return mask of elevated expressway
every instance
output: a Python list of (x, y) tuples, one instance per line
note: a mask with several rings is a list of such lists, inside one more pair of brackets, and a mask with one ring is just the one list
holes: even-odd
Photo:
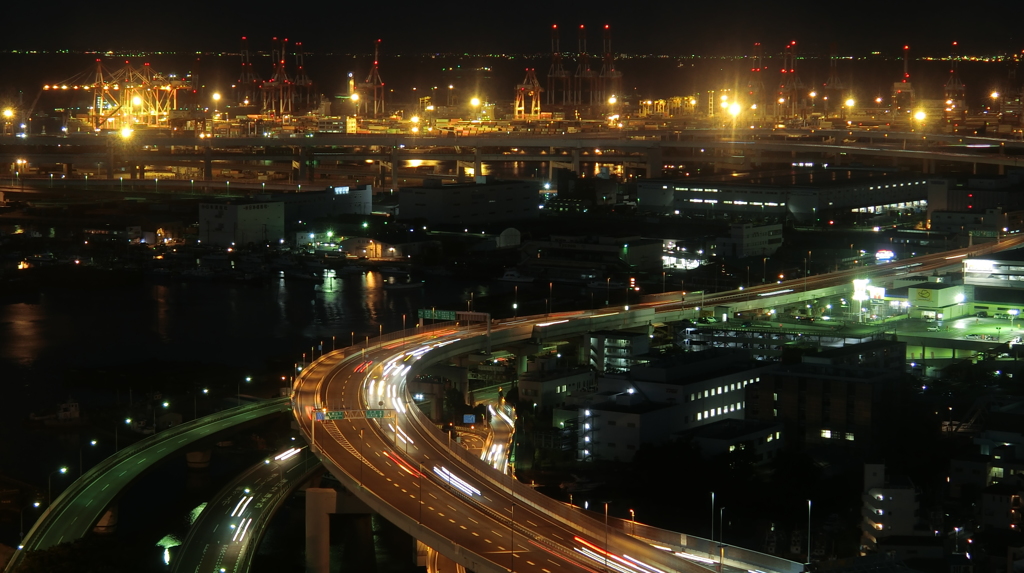
[[(404, 339), (384, 340), (344, 359), (340, 351), (318, 358), (296, 381), (293, 412), (314, 453), (353, 494), (391, 522), (455, 562), (477, 573), (511, 571), (616, 571), (620, 573), (655, 573), (659, 571), (697, 571), (699, 566), (612, 529), (574, 507), (553, 500), (516, 481), (460, 447), (448, 448), (446, 436), (412, 403), (404, 384), (431, 364), (465, 354), (531, 339), (538, 342), (562, 339), (595, 330), (625, 328), (683, 319), (695, 306), (746, 301), (768, 304), (777, 291), (793, 292), (849, 285), (852, 278), (882, 277), (930, 270), (957, 264), (965, 256), (986, 254), (1021, 246), (1022, 237), (865, 268), (766, 285), (680, 302), (680, 292), (630, 307), (530, 317), (484, 325), (467, 324), (456, 330), (426, 332)], [(383, 408), (393, 410), (396, 418), (374, 420), (357, 417), (331, 421), (315, 421), (318, 411), (360, 411)]]
[(249, 570), (266, 528), (274, 514), (299, 485), (304, 483), (318, 471), (324, 471), (318, 461), (303, 448), (295, 447), (283, 451), (249, 468), (224, 487), (207, 504), (191, 527), (172, 564), (175, 573), (231, 571), (244, 572)]
[(164, 430), (128, 447), (122, 449), (87, 471), (58, 496), (34, 524), (24, 539), (21, 547), (9, 561), (5, 571), (13, 571), (21, 561), (26, 551), (45, 549), (82, 538), (92, 529), (123, 490), (142, 474), (156, 466), (166, 458), (222, 431), (269, 416), (286, 412), (291, 408), (288, 397), (232, 408)]
[[(458, 137), (426, 137), (417, 135), (311, 134), (293, 138), (259, 137), (217, 138), (171, 137), (136, 132), (127, 142), (116, 135), (59, 137), (0, 138), (0, 163), (13, 163), (20, 158), (32, 165), (61, 164), (106, 165), (107, 178), (113, 178), (112, 164), (117, 161), (138, 165), (204, 166), (205, 180), (213, 180), (212, 167), (276, 170), (290, 169), (296, 160), (304, 172), (306, 161), (384, 162), (396, 165), (405, 160), (461, 161), (474, 164), (516, 161), (566, 164), (578, 171), (581, 162), (645, 164), (649, 177), (659, 177), (665, 162), (689, 161), (716, 162), (755, 161), (764, 153), (842, 155), (920, 161), (924, 172), (933, 172), (935, 164), (945, 162), (996, 165), (999, 169), (1024, 165), (1024, 141), (915, 132), (883, 132), (850, 130), (690, 129), (636, 132), (552, 135), (532, 135), (518, 134)], [(857, 142), (843, 143), (852, 137)]]

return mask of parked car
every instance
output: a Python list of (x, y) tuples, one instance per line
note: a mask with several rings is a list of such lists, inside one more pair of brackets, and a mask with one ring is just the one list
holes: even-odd
[(988, 316), (988, 315), (987, 311), (979, 311), (974, 315), (979, 318), (984, 318)]
[(927, 331), (932, 332), (938, 332), (940, 329), (941, 328), (937, 325), (932, 325), (927, 328)]

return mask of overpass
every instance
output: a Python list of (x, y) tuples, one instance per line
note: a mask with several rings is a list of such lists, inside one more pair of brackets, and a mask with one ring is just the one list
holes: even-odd
[[(528, 340), (558, 340), (596, 330), (611, 330), (680, 320), (701, 304), (753, 301), (763, 304), (779, 294), (848, 285), (852, 278), (879, 277), (915, 271), (925, 271), (955, 264), (966, 254), (980, 255), (1021, 246), (1024, 236), (1003, 241), (866, 268), (711, 295), (702, 301), (682, 301), (680, 292), (630, 307), (527, 317), (481, 325), (467, 324), (453, 331), (422, 332), (411, 338), (384, 338), (361, 352), (359, 361), (345, 363), (330, 353), (315, 361), (296, 381), (293, 412), (313, 451), (346, 488), (375, 511), (453, 561), (476, 572), (573, 570), (648, 573), (655, 571), (693, 571), (696, 564), (633, 538), (572, 506), (557, 502), (509, 478), (460, 448), (446, 448), (446, 437), (411, 401), (404, 385), (432, 364), (480, 350)], [(358, 414), (369, 410), (392, 411), (395, 417), (376, 420)], [(343, 413), (341, 419), (323, 419), (327, 412)]]
[(41, 550), (82, 538), (93, 528), (124, 489), (142, 474), (156, 466), (168, 457), (220, 432), (273, 415), (287, 412), (290, 407), (288, 397), (236, 407), (181, 424), (155, 434), (129, 447), (125, 447), (87, 471), (60, 494), (38, 519), (27, 534), (18, 550), (7, 564), (5, 571), (13, 571), (23, 559), (26, 551)]
[[(538, 162), (550, 166), (561, 163), (580, 173), (582, 163), (621, 163), (645, 167), (647, 178), (661, 177), (664, 164), (688, 161), (745, 165), (769, 160), (765, 156), (823, 155), (829, 157), (873, 157), (920, 164), (922, 172), (933, 173), (937, 162), (995, 166), (1000, 172), (1007, 167), (1024, 166), (1024, 141), (916, 132), (885, 132), (846, 130), (717, 129), (584, 135), (504, 135), (457, 137), (426, 137), (418, 135), (314, 134), (293, 138), (261, 137), (214, 138), (170, 137), (137, 132), (127, 141), (116, 135), (60, 137), (42, 136), (0, 139), (0, 163), (14, 164), (19, 158), (31, 164), (67, 164), (103, 165), (107, 178), (114, 178), (113, 165), (118, 162), (134, 165), (191, 166), (202, 170), (204, 182), (214, 179), (213, 165), (277, 171), (290, 170), (296, 163), (302, 179), (313, 161), (369, 162), (396, 165), (409, 160), (429, 160), (480, 164), (499, 162)], [(858, 140), (848, 144), (843, 139)]]

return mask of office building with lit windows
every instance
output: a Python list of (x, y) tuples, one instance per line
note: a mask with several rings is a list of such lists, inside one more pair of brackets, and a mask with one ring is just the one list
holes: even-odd
[(597, 391), (570, 396), (567, 402), (578, 406), (577, 425), (579, 436), (578, 459), (586, 461), (597, 459), (628, 461), (640, 445), (646, 443), (658, 444), (674, 439), (674, 434), (726, 419), (745, 419), (745, 387), (758, 382), (763, 373), (774, 366), (761, 366), (752, 359), (748, 351), (715, 349), (704, 352), (676, 354), (634, 366), (626, 373), (600, 375), (597, 380)]
[(867, 451), (881, 440), (886, 431), (886, 422), (899, 415), (899, 394), (896, 389), (902, 370), (871, 368), (856, 365), (799, 363), (778, 365), (775, 369), (761, 374), (758, 381), (746, 387), (747, 418), (768, 422), (779, 422), (783, 425), (787, 449), (798, 450), (817, 445), (842, 444)]
[(870, 216), (896, 212), (910, 213), (924, 210), (927, 206), (928, 180), (919, 176), (865, 170), (819, 169), (811, 171), (772, 172), (735, 177), (720, 177), (679, 180), (642, 180), (637, 183), (637, 207), (641, 211), (671, 215), (696, 214), (713, 217), (789, 218), (808, 223), (820, 218), (844, 216), (853, 213)]

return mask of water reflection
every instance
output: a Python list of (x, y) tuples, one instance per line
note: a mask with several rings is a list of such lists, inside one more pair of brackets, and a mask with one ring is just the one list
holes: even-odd
[(29, 366), (39, 358), (46, 346), (44, 322), (47, 316), (42, 304), (17, 303), (0, 307), (0, 340), (5, 341), (0, 347), (0, 358), (14, 363)]

